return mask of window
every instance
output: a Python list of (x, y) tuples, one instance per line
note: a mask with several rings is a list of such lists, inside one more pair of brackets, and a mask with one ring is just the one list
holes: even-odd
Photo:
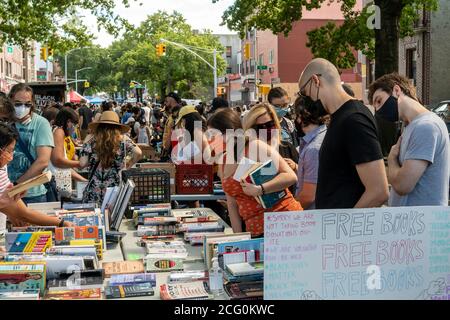
[(232, 74), (232, 68), (231, 67), (227, 67), (226, 71), (227, 69), (226, 73), (227, 71), (227, 74)]
[(406, 52), (406, 76), (413, 81), (413, 84), (415, 87), (416, 83), (416, 67), (417, 63), (416, 56), (416, 50), (415, 48), (413, 49), (407, 49)]
[(231, 58), (232, 56), (232, 48), (231, 46), (227, 46), (226, 49), (226, 56), (227, 58)]
[(270, 65), (274, 64), (274, 51), (272, 48), (269, 53), (269, 63)]
[(259, 57), (258, 65), (264, 65), (264, 54), (260, 54)]
[(0, 74), (3, 74), (4, 68), (3, 63), (3, 59), (4, 58), (0, 59), (0, 63), (1, 67), (0, 65), (0, 72), (1, 70)]
[(250, 73), (254, 73), (255, 71), (255, 62), (254, 60), (250, 60)]

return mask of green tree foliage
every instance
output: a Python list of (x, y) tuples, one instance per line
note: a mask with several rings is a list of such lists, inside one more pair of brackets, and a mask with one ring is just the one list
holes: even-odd
[[(114, 12), (114, 9), (116, 4), (114, 0), (41, 0), (37, 1), (33, 0), (2, 0), (0, 3), (0, 45), (6, 42), (19, 45), (26, 48), (31, 40), (47, 44), (63, 52), (74, 47), (88, 45), (93, 38), (93, 35), (83, 23), (80, 19), (79, 14), (82, 11), (92, 13), (97, 19), (98, 28), (103, 28), (112, 34), (117, 35), (122, 28), (130, 28), (130, 24)], [(130, 2), (135, 0), (122, 0), (123, 4), (128, 8)]]
[[(206, 93), (199, 87), (213, 87), (213, 72), (211, 68), (197, 57), (185, 50), (166, 43), (166, 56), (160, 57), (156, 56), (156, 45), (161, 43), (160, 38), (186, 45), (204, 49), (199, 51), (192, 49), (213, 65), (213, 49), (218, 51), (217, 59), (218, 71), (219, 76), (225, 72), (226, 64), (221, 54), (224, 50), (219, 41), (210, 31), (205, 30), (201, 33), (195, 33), (180, 13), (175, 12), (171, 14), (160, 11), (150, 16), (136, 28), (124, 34), (122, 38), (115, 41), (107, 48), (96, 47), (74, 51), (69, 56), (68, 70), (69, 78), (73, 78), (76, 70), (85, 67), (93, 67), (93, 69), (84, 71), (79, 76), (90, 80), (91, 87), (86, 93), (102, 91), (113, 93), (116, 86), (120, 92), (128, 91), (130, 81), (137, 81), (146, 85), (152, 95), (154, 91), (162, 96), (172, 90), (177, 90), (184, 97), (201, 97), (205, 99), (211, 99), (212, 91)], [(58, 60), (64, 65), (64, 57), (60, 56)], [(79, 84), (79, 91), (82, 92), (82, 88)]]
[[(328, 23), (318, 29), (308, 32), (309, 40), (308, 44), (314, 56), (326, 58), (332, 62), (339, 68), (343, 69), (351, 67), (357, 62), (353, 54), (353, 50), (360, 50), (370, 58), (375, 58), (377, 77), (390, 72), (398, 71), (398, 38), (414, 34), (413, 24), (419, 17), (419, 12), (424, 9), (429, 10), (437, 10), (438, 0), (375, 0), (368, 4), (360, 13), (354, 10), (356, 0), (238, 0), (223, 13), (223, 22), (232, 30), (239, 31), (242, 37), (247, 29), (254, 28), (261, 30), (272, 30), (275, 34), (282, 33), (287, 36), (292, 29), (294, 22), (301, 20), (303, 10), (315, 10), (334, 1), (340, 3), (345, 20), (343, 24), (339, 26), (333, 23)], [(381, 18), (381, 29), (372, 29), (367, 27), (367, 22), (374, 18), (373, 13), (368, 10), (369, 6), (374, 4), (380, 8)], [(216, 3), (221, 0), (211, 0)]]

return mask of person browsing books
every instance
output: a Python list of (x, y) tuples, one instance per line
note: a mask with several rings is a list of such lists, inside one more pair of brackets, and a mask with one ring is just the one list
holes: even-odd
[[(9, 97), (14, 107), (15, 126), (19, 132), (19, 136), (15, 148), (15, 153), (14, 160), (9, 163), (8, 168), (9, 178), (15, 183), (21, 183), (42, 173), (49, 165), (52, 150), (54, 146), (52, 131), (49, 122), (44, 118), (34, 112), (33, 92), (32, 88), (22, 83), (13, 86), (9, 93)], [(26, 196), (23, 200), (27, 203), (38, 203), (50, 201), (55, 201), (54, 192), (51, 187), (47, 190), (46, 186), (40, 185), (29, 190)]]
[(51, 217), (32, 209), (28, 208), (20, 198), (25, 194), (21, 193), (13, 197), (9, 197), (8, 193), (13, 187), (13, 186), (8, 177), (8, 172), (7, 165), (15, 156), (15, 147), (18, 136), (17, 130), (10, 125), (4, 123), (0, 123), (0, 234), (6, 230), (6, 217), (15, 225), (19, 226), (27, 223), (35, 225), (54, 226), (70, 226), (73, 224), (66, 222), (61, 222), (60, 218)]
[(296, 115), (295, 125), (300, 137), (300, 154), (298, 163), (297, 176), (298, 177), (296, 198), (302, 205), (306, 209), (315, 209), (315, 198), (317, 183), (320, 149), (327, 130), (326, 123), (328, 116), (321, 116), (317, 114), (313, 108), (313, 104), (310, 99), (306, 99), (302, 97), (298, 97), (294, 103), (294, 107)]
[(71, 134), (78, 122), (78, 115), (71, 107), (63, 107), (56, 117), (53, 128), (53, 135), (55, 146), (51, 154), (51, 161), (49, 165), (49, 170), (54, 174), (58, 191), (62, 197), (70, 197), (72, 186), (72, 178), (81, 182), (87, 182), (87, 180), (72, 169), (80, 168), (80, 162), (75, 157), (75, 145), (72, 139)]
[(384, 204), (388, 198), (388, 188), (386, 172), (375, 120), (370, 110), (359, 101), (354, 99), (346, 93), (342, 87), (340, 75), (336, 67), (326, 59), (318, 58), (313, 60), (306, 66), (299, 79), (299, 95), (312, 100), (313, 106), (319, 116), (330, 114), (330, 122), (320, 150), (318, 176), (316, 195), (316, 209), (359, 208), (378, 207)]
[(448, 206), (450, 169), (450, 147), (448, 131), (445, 123), (439, 116), (425, 108), (417, 99), (415, 89), (411, 84), (409, 79), (396, 73), (392, 73), (383, 76), (372, 83), (369, 89), (369, 98), (379, 117), (391, 123), (401, 121), (406, 125), (398, 142), (392, 147), (388, 157), (388, 172), (389, 181), (392, 187), (389, 199), (389, 206)]
[[(120, 182), (120, 171), (130, 167), (142, 158), (142, 150), (128, 137), (124, 134), (130, 129), (127, 125), (120, 124), (118, 115), (113, 111), (104, 111), (98, 122), (92, 122), (89, 126), (93, 134), (87, 136), (86, 141), (82, 147), (80, 161), (80, 167), (84, 168), (89, 166), (89, 181), (83, 193), (83, 202), (93, 202), (101, 204), (107, 188), (110, 187), (118, 186)], [(131, 156), (131, 160), (127, 161), (127, 156)]]
[[(239, 130), (242, 134), (242, 126), (239, 114), (228, 108), (216, 112), (208, 119), (208, 128), (213, 129), (215, 133), (210, 144), (214, 152), (216, 160), (219, 164), (219, 175), (222, 181), (223, 189), (226, 195), (231, 224), (234, 232), (243, 232), (243, 222), (246, 231), (251, 232), (252, 237), (259, 237), (264, 235), (264, 212), (302, 210), (301, 206), (286, 188), (295, 183), (296, 179), (295, 174), (278, 152), (265, 143), (257, 139), (240, 141)], [(278, 166), (279, 172), (272, 180), (261, 185), (255, 185), (241, 181), (240, 177), (235, 177), (236, 172), (243, 159), (249, 157), (249, 151), (256, 147)], [(286, 196), (266, 210), (254, 197), (284, 191)], [(257, 124), (249, 120), (253, 118), (249, 112), (250, 117), (244, 124), (244, 128), (250, 128)], [(268, 158), (260, 158), (256, 155), (255, 161), (265, 162)], [(235, 134), (230, 134), (227, 130), (233, 130)], [(258, 121), (266, 120), (263, 118)]]

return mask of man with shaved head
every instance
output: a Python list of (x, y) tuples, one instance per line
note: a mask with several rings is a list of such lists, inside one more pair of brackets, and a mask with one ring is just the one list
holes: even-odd
[(360, 208), (379, 207), (387, 201), (389, 195), (388, 190), (387, 177), (377, 131), (375, 120), (371, 112), (359, 101), (354, 99), (344, 91), (339, 73), (336, 67), (327, 60), (319, 58), (311, 61), (306, 67), (299, 79), (300, 95), (307, 99), (313, 104), (313, 108), (318, 116), (330, 115), (330, 123), (320, 151), (316, 198), (316, 209), (343, 208)]

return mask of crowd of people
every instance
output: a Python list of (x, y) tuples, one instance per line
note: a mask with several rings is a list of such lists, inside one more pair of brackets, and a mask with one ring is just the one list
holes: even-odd
[[(73, 180), (87, 183), (82, 201), (101, 203), (107, 187), (120, 184), (120, 171), (130, 167), (142, 158), (141, 146), (146, 145), (156, 149), (162, 162), (169, 161), (179, 164), (187, 162), (185, 146), (194, 145), (187, 154), (201, 154), (201, 162), (214, 165), (227, 199), (224, 203), (234, 232), (249, 231), (254, 238), (264, 236), (264, 212), (292, 211), (318, 209), (361, 208), (387, 206), (447, 206), (449, 197), (450, 163), (449, 136), (445, 123), (422, 105), (408, 79), (398, 74), (385, 75), (371, 84), (368, 97), (370, 106), (355, 98), (350, 86), (343, 85), (337, 68), (326, 59), (313, 59), (299, 77), (299, 91), (295, 97), (290, 97), (282, 87), (271, 88), (266, 101), (249, 106), (230, 107), (224, 98), (215, 98), (210, 105), (187, 106), (175, 91), (166, 95), (161, 107), (147, 103), (126, 104), (120, 105), (113, 101), (106, 101), (97, 109), (83, 102), (79, 105), (68, 104), (49, 107), (39, 115), (34, 108), (32, 89), (23, 84), (15, 85), (6, 98), (0, 99), (0, 116), (3, 121), (0, 127), (0, 208), (4, 215), (0, 213), (0, 230), (4, 229), (5, 214), (13, 224), (25, 223), (63, 225), (64, 221), (56, 221), (26, 207), (25, 203), (53, 201), (70, 195)], [(245, 159), (260, 163), (270, 160), (276, 165), (277, 175), (259, 186), (236, 178), (238, 168)], [(402, 135), (384, 160), (380, 142), (380, 131), (376, 119), (402, 124)], [(49, 184), (30, 189), (26, 194), (9, 199), (6, 192), (11, 187), (47, 170), (51, 170), (55, 179)], [(285, 196), (270, 208), (263, 208), (255, 197), (285, 190)], [(85, 175), (79, 174), (86, 167)]]

